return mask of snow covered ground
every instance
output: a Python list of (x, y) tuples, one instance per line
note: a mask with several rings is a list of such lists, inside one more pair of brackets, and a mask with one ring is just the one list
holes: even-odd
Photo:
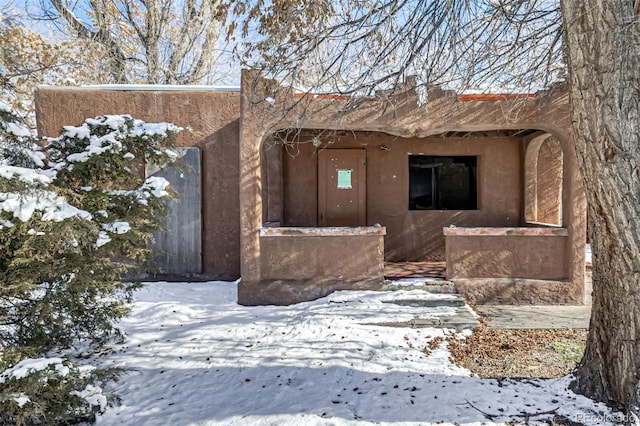
[(383, 303), (391, 298), (446, 298), (450, 296), (407, 291), (386, 293), (364, 292), (340, 292), (316, 301), (285, 307), (244, 307), (236, 304), (236, 284), (227, 282), (203, 283), (148, 283), (138, 292), (132, 314), (120, 323), (127, 336), (126, 342), (99, 360), (104, 367), (123, 367), (127, 370), (109, 390), (121, 395), (121, 405), (108, 409), (98, 420), (98, 425), (286, 425), (437, 424), (503, 424), (507, 422), (541, 421), (552, 417), (534, 414), (551, 411), (583, 424), (603, 425), (615, 419), (607, 407), (567, 391), (568, 378), (553, 380), (498, 381), (471, 377), (468, 371), (451, 364), (445, 342), (430, 351), (428, 342), (435, 337), (449, 335), (454, 330), (395, 328), (367, 324), (406, 320), (416, 317), (452, 315), (454, 308), (417, 308)]

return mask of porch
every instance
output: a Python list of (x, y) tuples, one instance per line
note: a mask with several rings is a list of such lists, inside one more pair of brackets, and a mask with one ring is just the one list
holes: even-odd
[[(428, 106), (412, 103), (410, 89), (391, 113), (383, 101), (368, 100), (348, 114), (347, 101), (296, 97), (290, 91), (259, 79), (246, 85), (246, 99), (241, 120), (241, 183), (243, 271), (239, 293), (240, 303), (287, 303), (319, 297), (337, 289), (380, 289), (386, 276), (395, 278), (423, 273), (440, 278), (446, 264), (446, 276), (464, 296), (477, 303), (530, 303), (553, 304), (582, 303), (584, 299), (585, 204), (570, 135), (566, 99), (544, 102), (527, 99), (518, 120), (512, 122), (502, 115), (504, 106), (497, 102), (456, 102), (445, 94), (431, 98)], [(258, 107), (261, 98), (276, 99), (276, 105)], [(446, 104), (449, 115), (438, 116), (440, 103)], [(278, 229), (268, 230), (262, 224), (277, 221)], [(342, 114), (337, 125), (333, 113)]]

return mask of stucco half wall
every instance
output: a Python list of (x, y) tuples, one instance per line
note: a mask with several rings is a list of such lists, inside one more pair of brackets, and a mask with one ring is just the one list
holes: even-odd
[[(263, 144), (281, 129), (309, 129), (363, 132), (380, 132), (402, 138), (426, 138), (451, 132), (473, 132), (515, 129), (532, 129), (538, 131), (522, 141), (525, 146), (536, 138), (553, 136), (560, 144), (563, 152), (561, 234), (551, 237), (524, 235), (507, 239), (504, 250), (551, 250), (550, 256), (559, 257), (547, 265), (516, 265), (495, 267), (488, 278), (476, 262), (464, 263), (454, 256), (446, 258), (457, 263), (452, 266), (458, 275), (462, 293), (485, 303), (582, 303), (584, 299), (584, 251), (586, 219), (585, 199), (572, 140), (568, 94), (562, 87), (532, 96), (485, 100), (472, 99), (462, 102), (455, 94), (435, 89), (427, 90), (427, 100), (420, 103), (413, 80), (372, 98), (344, 98), (337, 96), (301, 96), (254, 71), (243, 71), (241, 86), (240, 145), (241, 278), (239, 293), (239, 303), (260, 303), (263, 294), (270, 293), (265, 303), (290, 303), (287, 289), (274, 284), (270, 276), (271, 264), (265, 265), (263, 259), (270, 257), (272, 248), (261, 231), (271, 204), (267, 189), (272, 183), (265, 180)], [(519, 160), (519, 198), (524, 199), (523, 175), (525, 156), (524, 149)], [(518, 223), (498, 225), (524, 228), (524, 203), (514, 214)], [(526, 280), (526, 291), (512, 291), (522, 280)], [(540, 262), (547, 257), (543, 255), (522, 262)], [(470, 246), (479, 244), (481, 237), (471, 241)], [(490, 259), (490, 264), (497, 265), (498, 260)], [(518, 239), (524, 239), (527, 244), (519, 244)], [(295, 284), (287, 281), (287, 288)], [(493, 167), (502, 166), (497, 161)], [(312, 288), (306, 280), (305, 287)]]
[(382, 290), (384, 267), (383, 257), (384, 251), (383, 239), (386, 232), (385, 227), (379, 227), (328, 228), (264, 228), (260, 231), (262, 254), (260, 261), (263, 277), (259, 287), (240, 286), (238, 296), (243, 304), (288, 304), (317, 299), (337, 290)]
[[(35, 94), (38, 131), (41, 136), (57, 137), (65, 125), (80, 125), (85, 119), (108, 114), (126, 114), (148, 122), (171, 122), (186, 129), (178, 135), (177, 145), (185, 147), (197, 147), (201, 150), (202, 176), (202, 276), (190, 276), (189, 279), (237, 279), (240, 273), (239, 166), (239, 131), (240, 91), (217, 90), (211, 87), (119, 86), (93, 87), (95, 88), (40, 87)], [(164, 278), (185, 279), (184, 275)]]

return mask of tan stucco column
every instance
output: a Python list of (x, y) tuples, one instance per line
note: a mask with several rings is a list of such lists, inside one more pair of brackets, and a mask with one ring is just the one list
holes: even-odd
[(577, 161), (572, 131), (569, 131), (566, 139), (561, 141), (564, 155), (563, 174), (563, 194), (562, 198), (563, 210), (562, 214), (563, 226), (567, 228), (569, 235), (566, 248), (569, 278), (574, 285), (578, 298), (577, 303), (585, 303), (585, 252), (586, 230), (586, 197)]
[(240, 253), (241, 285), (256, 284), (261, 280), (260, 261), (260, 239), (259, 234), (262, 223), (262, 201), (261, 196), (262, 192), (260, 150), (263, 134), (263, 128), (256, 125), (259, 120), (252, 116), (250, 105), (253, 88), (251, 82), (255, 80), (247, 76), (249, 72), (243, 69), (241, 83), (240, 128), (240, 157), (239, 161), (240, 173), (240, 225), (241, 229), (240, 236)]

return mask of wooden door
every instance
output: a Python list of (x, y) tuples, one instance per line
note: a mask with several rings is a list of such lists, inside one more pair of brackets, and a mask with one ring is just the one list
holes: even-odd
[(147, 164), (146, 176), (157, 176), (166, 178), (179, 196), (178, 200), (165, 199), (166, 214), (165, 231), (153, 231), (155, 242), (152, 247), (159, 252), (153, 257), (157, 267), (164, 274), (198, 274), (202, 272), (201, 209), (201, 157), (199, 148), (191, 147), (189, 148), (178, 148), (181, 158), (174, 163), (161, 169), (152, 164)]
[(318, 152), (318, 220), (319, 226), (366, 226), (366, 151), (362, 149), (326, 149)]

